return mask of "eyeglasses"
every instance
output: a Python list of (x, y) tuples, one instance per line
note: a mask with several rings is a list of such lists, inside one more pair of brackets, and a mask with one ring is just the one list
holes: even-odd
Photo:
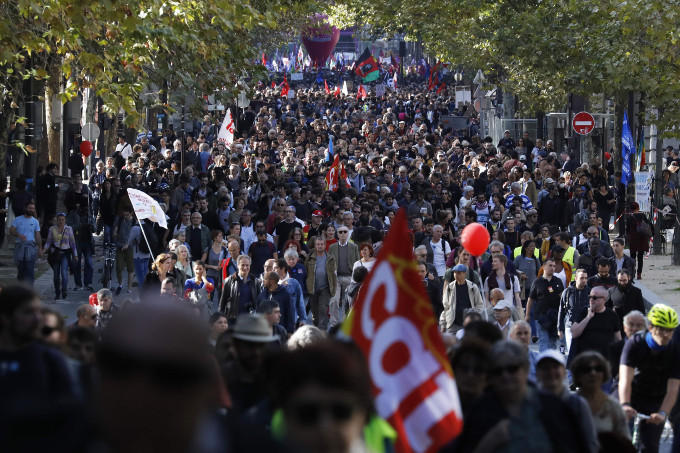
[(58, 330), (58, 327), (44, 326), (41, 328), (41, 332), (42, 336), (46, 337), (52, 334), (53, 332)]
[(509, 375), (513, 375), (517, 373), (521, 367), (520, 365), (516, 364), (511, 364), (505, 366), (492, 368), (491, 370), (491, 374), (495, 376), (500, 376), (506, 373)]
[(589, 299), (591, 300), (602, 299), (606, 298), (603, 296), (599, 296), (589, 295)]
[(578, 373), (581, 374), (587, 374), (595, 372), (596, 373), (603, 373), (605, 372), (605, 368), (603, 366), (599, 365), (592, 365), (590, 366), (585, 366), (578, 369)]
[(335, 401), (325, 404), (321, 404), (314, 402), (300, 402), (295, 404), (290, 408), (290, 412), (297, 421), (301, 424), (310, 426), (317, 425), (321, 419), (321, 414), (329, 414), (336, 422), (344, 422), (349, 420), (352, 416), (355, 410), (353, 406), (343, 401)]
[(342, 231), (338, 231), (338, 234), (346, 234), (349, 232), (344, 230)]

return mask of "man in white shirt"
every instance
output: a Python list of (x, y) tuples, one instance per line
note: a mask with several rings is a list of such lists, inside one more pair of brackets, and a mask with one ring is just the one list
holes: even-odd
[(122, 157), (123, 157), (126, 161), (128, 157), (132, 155), (132, 147), (127, 142), (122, 134), (118, 136), (118, 144), (116, 147), (115, 152), (120, 152)]
[(442, 239), (443, 233), (443, 227), (440, 225), (434, 225), (432, 229), (432, 237), (430, 241), (430, 246), (433, 252), (432, 259), (432, 263), (436, 269), (439, 276), (443, 276), (446, 271), (446, 260), (451, 251), (450, 246), (447, 241)]

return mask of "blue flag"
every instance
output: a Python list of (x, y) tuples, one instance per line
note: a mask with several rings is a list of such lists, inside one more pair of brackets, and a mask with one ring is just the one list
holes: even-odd
[(630, 155), (636, 151), (628, 121), (627, 112), (624, 111), (624, 116), (622, 130), (622, 136), (621, 140), (622, 144), (622, 173), (621, 182), (626, 186), (632, 177), (630, 158)]
[(329, 135), (329, 141), (328, 152), (326, 156), (326, 162), (331, 162), (333, 159), (333, 136), (331, 135)]
[(316, 78), (316, 83), (319, 84), (323, 83), (323, 79), (321, 71), (319, 71)]

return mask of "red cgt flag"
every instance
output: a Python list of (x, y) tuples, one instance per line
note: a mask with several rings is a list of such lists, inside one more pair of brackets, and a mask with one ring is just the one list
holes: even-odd
[[(336, 153), (331, 167), (327, 173), (325, 178), (327, 190), (329, 191), (336, 192), (339, 187), (339, 181), (341, 169), (340, 168), (339, 153)], [(344, 172), (344, 167), (342, 171)]]
[(371, 271), (361, 288), (356, 303), (342, 327), (343, 333), (354, 340), (367, 359), (372, 381), (375, 406), (379, 415), (389, 421), (398, 433), (396, 448), (399, 453), (416, 452), (436, 452), (460, 433), (462, 428), (462, 413), (455, 383), (429, 299), (422, 281), (418, 275), (407, 225), (406, 213), (403, 207), (397, 214)]
[(282, 89), (281, 90), (281, 96), (283, 97), (287, 97), (289, 92), (289, 83), (288, 85), (286, 74), (284, 74), (284, 80), (281, 85)]
[(357, 99), (364, 99), (368, 96), (367, 93), (367, 92), (363, 85), (359, 85), (357, 96)]

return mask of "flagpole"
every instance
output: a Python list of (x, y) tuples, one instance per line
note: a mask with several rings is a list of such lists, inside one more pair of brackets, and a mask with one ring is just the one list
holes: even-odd
[[(141, 221), (138, 217), (136, 211), (135, 212), (135, 217), (137, 218), (140, 229), (148, 248), (153, 262), (155, 259), (152, 248), (151, 247), (147, 237), (143, 229), (143, 227)], [(142, 282), (139, 282), (139, 283), (141, 287)]]

